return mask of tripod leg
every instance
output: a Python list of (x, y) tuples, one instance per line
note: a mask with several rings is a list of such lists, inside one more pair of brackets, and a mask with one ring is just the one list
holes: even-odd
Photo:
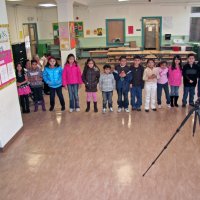
[(191, 109), (187, 116), (185, 118), (177, 129), (176, 132), (175, 132), (167, 143), (162, 150), (154, 160), (151, 165), (150, 165), (146, 171), (143, 175), (143, 177), (145, 176), (147, 172), (148, 172), (158, 159), (164, 151), (166, 148), (167, 150), (168, 145), (170, 144), (173, 139), (177, 134), (180, 130), (181, 128), (186, 122), (196, 109), (197, 108), (192, 108), (194, 109)]
[(193, 130), (193, 137), (194, 137), (196, 129), (197, 115), (196, 111), (195, 113), (194, 119)]

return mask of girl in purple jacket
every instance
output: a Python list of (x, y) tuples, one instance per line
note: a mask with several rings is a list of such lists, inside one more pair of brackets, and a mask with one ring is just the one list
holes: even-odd
[(73, 54), (69, 54), (66, 61), (63, 72), (62, 76), (63, 82), (63, 86), (68, 90), (69, 96), (70, 106), (70, 110), (68, 111), (73, 112), (74, 110), (77, 112), (81, 111), (80, 110), (79, 100), (78, 91), (82, 83), (81, 71), (80, 68), (77, 63)]
[(182, 61), (180, 56), (179, 55), (175, 55), (172, 62), (172, 66), (169, 67), (169, 77), (170, 93), (171, 103), (171, 107), (175, 107), (174, 106), (178, 107), (178, 103), (177, 103), (179, 96), (179, 88), (181, 84), (182, 80)]

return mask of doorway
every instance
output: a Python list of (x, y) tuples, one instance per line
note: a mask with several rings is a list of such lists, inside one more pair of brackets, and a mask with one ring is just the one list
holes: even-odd
[(23, 25), (23, 29), (24, 37), (26, 42), (27, 56), (30, 60), (32, 57), (32, 56), (36, 55), (38, 52), (38, 41), (37, 28), (37, 24), (35, 23), (26, 23), (24, 24)]
[(142, 46), (144, 50), (160, 50), (162, 38), (162, 17), (143, 17), (142, 20)]

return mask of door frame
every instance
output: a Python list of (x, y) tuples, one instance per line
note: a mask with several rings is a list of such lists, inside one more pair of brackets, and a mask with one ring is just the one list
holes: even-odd
[(142, 50), (144, 50), (145, 33), (143, 32), (145, 32), (144, 21), (146, 19), (160, 19), (160, 32), (159, 45), (161, 49), (162, 41), (162, 16), (150, 16), (148, 17), (142, 17)]
[[(36, 53), (38, 53), (38, 44), (39, 44), (38, 40), (38, 36), (37, 23), (24, 23), (21, 25), (35, 25), (36, 37), (36, 43), (37, 41), (36, 49)], [(30, 30), (29, 32), (29, 37), (30, 35)], [(31, 42), (30, 43), (31, 45)], [(31, 53), (32, 53), (32, 52), (31, 51)], [(33, 56), (33, 55), (32, 54), (32, 56)]]
[[(109, 46), (123, 46), (124, 44), (125, 42), (126, 44), (126, 22), (125, 18), (118, 18), (114, 19), (106, 19), (106, 45)], [(123, 27), (124, 39), (124, 43), (123, 44), (121, 43), (110, 43), (108, 40), (108, 34), (109, 36), (108, 29), (108, 25), (109, 21), (120, 21), (118, 20), (123, 21)]]

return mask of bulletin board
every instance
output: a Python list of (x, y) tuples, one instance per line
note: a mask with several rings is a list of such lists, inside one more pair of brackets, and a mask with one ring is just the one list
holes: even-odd
[(59, 34), (60, 46), (60, 50), (70, 50), (70, 38), (69, 27), (69, 23), (67, 22), (60, 22), (59, 25)]
[(8, 24), (0, 24), (0, 90), (13, 83), (14, 81), (15, 83), (15, 74), (13, 61), (11, 48), (9, 36)]
[(125, 19), (107, 19), (106, 22), (106, 31), (107, 45), (115, 45), (124, 44), (125, 42)]
[(81, 21), (77, 22), (73, 22), (75, 23), (75, 34), (76, 38), (83, 37), (84, 37), (84, 33), (83, 22), (79, 22)]
[(75, 29), (75, 23), (73, 22), (69, 22), (69, 26), (70, 36), (70, 45), (71, 49), (74, 49), (76, 46)]
[(53, 23), (53, 33), (54, 43), (55, 45), (59, 45), (59, 28), (58, 23)]

